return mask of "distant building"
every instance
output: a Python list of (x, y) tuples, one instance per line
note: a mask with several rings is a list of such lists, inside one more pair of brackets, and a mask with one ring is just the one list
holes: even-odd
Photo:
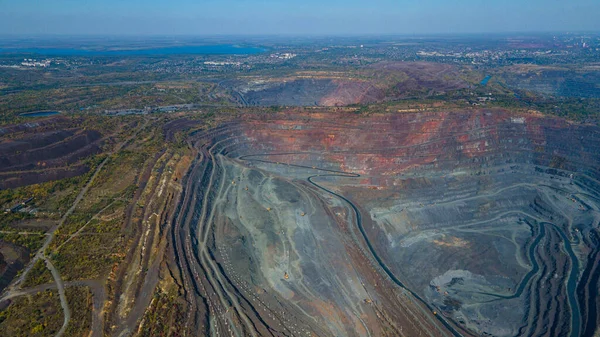
[(42, 68), (48, 67), (51, 63), (51, 61), (50, 60), (38, 61), (34, 59), (24, 59), (24, 60), (21, 64), (21, 66), (30, 67), (44, 67)]
[(205, 65), (216, 66), (224, 66), (228, 65), (239, 66), (241, 65), (241, 62), (222, 61), (205, 61), (204, 63)]
[(277, 53), (269, 55), (271, 56), (269, 57), (274, 58), (286, 60), (291, 59), (297, 56), (297, 54), (291, 53)]

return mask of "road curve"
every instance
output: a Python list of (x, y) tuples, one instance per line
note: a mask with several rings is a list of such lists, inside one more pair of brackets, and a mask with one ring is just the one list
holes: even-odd
[[(256, 159), (250, 159), (253, 157), (261, 157), (275, 155), (280, 155), (279, 153), (258, 154), (248, 155), (238, 157), (239, 160), (252, 161), (272, 164), (276, 164), (302, 168), (312, 169), (320, 171), (328, 172), (328, 174), (320, 174), (309, 176), (306, 180), (314, 186), (330, 194), (339, 198), (347, 203), (354, 211), (358, 228), (362, 235), (372, 256), (381, 268), (394, 283), (401, 288), (407, 291), (431, 311), (434, 309), (417, 294), (407, 287), (397, 278), (385, 263), (379, 256), (370, 241), (362, 225), (362, 217), (358, 208), (349, 199), (322, 186), (315, 182), (313, 178), (324, 177), (338, 177), (359, 178), (360, 174), (335, 170), (319, 168), (315, 168), (308, 166), (285, 163), (285, 164), (266, 160)], [(463, 336), (441, 315), (435, 315), (434, 317), (447, 329), (451, 332), (453, 336), (458, 337)], [(300, 154), (305, 153), (285, 153), (285, 155)]]

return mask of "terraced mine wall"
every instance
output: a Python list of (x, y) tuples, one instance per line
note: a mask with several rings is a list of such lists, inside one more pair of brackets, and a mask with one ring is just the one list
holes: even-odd
[(189, 306), (185, 329), (214, 336), (224, 333), (242, 336), (419, 336), (519, 335), (592, 336), (598, 324), (598, 278), (600, 175), (600, 128), (537, 115), (517, 115), (501, 110), (360, 116), (324, 113), (251, 116), (190, 137), (199, 154), (186, 180), (186, 187), (172, 235), (174, 257)]
[(425, 97), (442, 94), (452, 91), (468, 88), (469, 84), (464, 80), (455, 66), (439, 63), (417, 62), (382, 62), (364, 68), (357, 76), (345, 77), (339, 73), (315, 72), (308, 71), (299, 73), (292, 77), (263, 79), (255, 78), (248, 80), (230, 80), (219, 82), (222, 86), (231, 89), (238, 104), (245, 106), (345, 106), (355, 104), (367, 104), (413, 97)]
[(96, 130), (85, 129), (77, 126), (77, 121), (73, 121), (62, 118), (51, 118), (40, 122), (28, 123), (0, 128), (0, 189), (13, 188), (82, 175), (89, 171), (89, 167), (80, 161), (102, 151), (102, 147), (106, 140), (100, 132)]

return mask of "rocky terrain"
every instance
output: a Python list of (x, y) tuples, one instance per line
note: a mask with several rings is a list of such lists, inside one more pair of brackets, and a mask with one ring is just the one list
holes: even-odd
[(592, 336), (598, 324), (600, 185), (600, 129), (596, 126), (570, 123), (562, 119), (494, 110), (482, 110), (360, 116), (291, 113), (247, 117), (192, 136), (190, 143), (198, 153), (185, 180), (182, 200), (172, 218), (169, 272), (176, 277), (188, 304), (182, 329), (202, 335), (273, 336), (466, 336), (474, 335), (513, 336)]
[[(11, 39), (14, 51), (0, 56), (0, 336), (178, 337), (183, 336), (368, 336), (537, 336), (600, 337), (600, 237), (600, 53), (600, 38), (593, 34), (518, 34), (474, 36), (251, 37), (107, 39)], [(260, 46), (258, 54), (155, 54), (149, 51), (226, 42), (238, 46)], [(62, 49), (63, 43), (85, 53), (59, 56), (16, 52), (20, 48)]]

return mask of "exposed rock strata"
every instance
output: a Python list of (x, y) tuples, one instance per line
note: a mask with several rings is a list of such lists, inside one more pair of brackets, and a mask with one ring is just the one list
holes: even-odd
[(174, 254), (190, 306), (185, 328), (210, 335), (226, 333), (254, 336), (317, 335), (321, 336), (516, 335), (591, 335), (597, 324), (600, 184), (600, 129), (596, 126), (572, 124), (560, 119), (483, 110), (463, 112), (384, 115), (365, 117), (325, 114), (295, 115), (249, 118), (193, 136), (199, 155), (187, 181), (187, 187), (173, 231)]

